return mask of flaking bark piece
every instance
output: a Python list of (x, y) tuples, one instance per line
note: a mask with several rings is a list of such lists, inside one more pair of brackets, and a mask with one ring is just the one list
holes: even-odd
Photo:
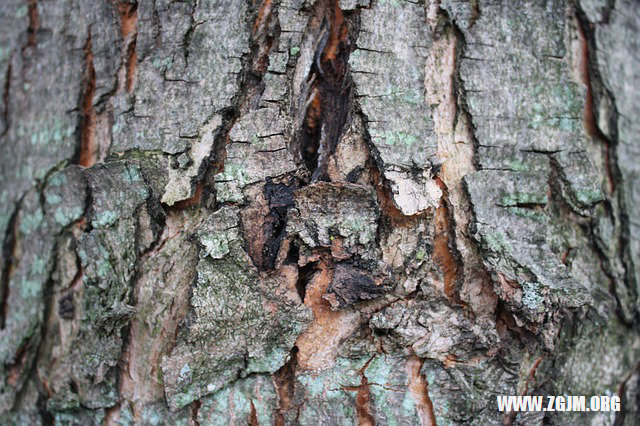
[(359, 302), (380, 298), (385, 292), (385, 288), (381, 285), (377, 284), (371, 276), (364, 270), (348, 265), (340, 264), (336, 266), (332, 280), (326, 294), (322, 297), (329, 301), (333, 310), (342, 309)]

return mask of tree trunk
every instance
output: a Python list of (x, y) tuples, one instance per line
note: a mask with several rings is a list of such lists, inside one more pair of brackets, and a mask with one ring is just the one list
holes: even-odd
[[(638, 424), (640, 420), (640, 178), (640, 46), (640, 9), (634, 0), (535, 1), (281, 0), (3, 0), (0, 6), (0, 239), (0, 424), (376, 424)], [(586, 395), (620, 395), (620, 412), (499, 412), (496, 395)]]

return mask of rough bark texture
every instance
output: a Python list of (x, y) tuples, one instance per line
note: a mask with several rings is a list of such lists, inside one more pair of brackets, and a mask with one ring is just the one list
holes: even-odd
[[(640, 95), (640, 8), (634, 0), (468, 0), (3, 0), (0, 4), (0, 412), (1, 424), (404, 424), (638, 424), (640, 420)], [(621, 395), (621, 413), (498, 413), (495, 396), (500, 395)]]

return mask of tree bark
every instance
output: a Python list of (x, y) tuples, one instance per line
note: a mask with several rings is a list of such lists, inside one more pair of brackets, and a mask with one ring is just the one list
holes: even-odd
[[(530, 1), (288, 0), (3, 0), (0, 6), (0, 363), (0, 424), (404, 424), (638, 424), (640, 420), (640, 178), (640, 46), (640, 9), (633, 0)], [(496, 395), (619, 395), (621, 412), (499, 412)]]

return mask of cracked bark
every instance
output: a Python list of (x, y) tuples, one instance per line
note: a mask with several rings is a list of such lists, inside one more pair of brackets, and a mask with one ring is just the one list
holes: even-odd
[[(0, 423), (15, 424), (422, 424), (637, 423), (639, 418), (638, 255), (640, 246), (637, 137), (640, 108), (635, 91), (640, 54), (633, 41), (640, 25), (640, 17), (630, 0), (529, 2), (364, 0), (153, 1), (8, 0), (0, 5), (1, 130), (0, 135)], [(621, 413), (498, 413), (494, 395), (621, 395)]]

